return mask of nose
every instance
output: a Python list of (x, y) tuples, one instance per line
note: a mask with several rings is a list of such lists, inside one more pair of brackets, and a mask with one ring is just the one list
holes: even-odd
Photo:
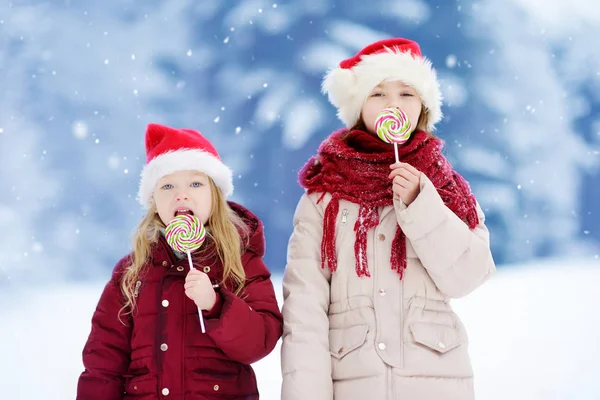
[(181, 191), (177, 193), (175, 199), (177, 201), (188, 200), (188, 196), (186, 192), (181, 192)]
[(401, 97), (397, 95), (393, 94), (388, 96), (388, 103), (386, 107), (391, 108), (399, 108), (401, 103)]

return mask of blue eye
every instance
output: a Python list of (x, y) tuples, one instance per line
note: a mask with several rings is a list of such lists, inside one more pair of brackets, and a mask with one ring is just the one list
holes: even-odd
[(162, 189), (167, 190), (172, 189), (174, 186), (171, 184), (166, 184), (162, 186)]
[(199, 182), (194, 182), (189, 186), (196, 188), (200, 187), (203, 185)]

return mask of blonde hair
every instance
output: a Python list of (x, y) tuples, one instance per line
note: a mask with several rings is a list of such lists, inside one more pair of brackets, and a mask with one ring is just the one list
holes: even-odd
[[(216, 251), (217, 255), (223, 266), (223, 274), (222, 285), (230, 278), (236, 283), (235, 295), (237, 295), (243, 290), (246, 280), (245, 272), (241, 260), (242, 253), (247, 244), (242, 242), (242, 237), (248, 238), (248, 227), (235, 211), (230, 208), (221, 191), (209, 176), (212, 201), (212, 209), (206, 225), (207, 236), (212, 240), (215, 246), (208, 246), (200, 251)], [(152, 245), (158, 242), (160, 231), (166, 227), (159, 217), (154, 203), (142, 219), (134, 233), (131, 263), (126, 269), (121, 281), (121, 289), (125, 298), (125, 303), (119, 312), (119, 316), (133, 313), (135, 308), (137, 295), (136, 286), (138, 280), (143, 272), (144, 267), (150, 259)]]

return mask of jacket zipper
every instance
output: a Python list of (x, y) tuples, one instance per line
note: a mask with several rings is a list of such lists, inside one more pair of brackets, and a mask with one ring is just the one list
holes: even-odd
[(133, 297), (138, 297), (139, 293), (140, 285), (141, 287), (142, 281), (140, 280), (139, 279), (136, 283), (133, 295), (135, 296)]
[(342, 219), (341, 221), (343, 225), (346, 225), (347, 221), (347, 217), (349, 213), (350, 212), (346, 209), (343, 209), (342, 212)]

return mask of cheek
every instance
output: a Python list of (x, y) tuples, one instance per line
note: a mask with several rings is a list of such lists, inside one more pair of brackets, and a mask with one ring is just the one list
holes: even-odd
[(363, 119), (374, 119), (376, 115), (379, 111), (381, 109), (377, 104), (377, 99), (375, 98), (369, 98), (363, 106), (361, 110), (361, 114), (363, 115)]
[(377, 108), (373, 107), (369, 109), (366, 115), (369, 120), (374, 122), (376, 120), (377, 116), (381, 110), (383, 108)]
[(198, 216), (205, 225), (212, 210), (212, 198), (210, 190), (206, 190), (199, 194), (196, 200), (197, 210)]
[(161, 221), (166, 225), (170, 222), (172, 216), (171, 216), (165, 206), (161, 204), (157, 203), (156, 204), (156, 210)]
[(208, 206), (203, 206), (199, 213), (198, 217), (202, 222), (203, 224), (207, 224), (208, 220), (210, 216), (211, 211), (210, 205), (211, 204), (205, 204)]
[(170, 205), (170, 196), (169, 192), (161, 191), (156, 191), (153, 196), (156, 209), (162, 219), (165, 214), (168, 210)]
[(163, 191), (159, 190), (154, 192), (153, 197), (158, 210), (159, 209), (165, 205), (168, 201), (168, 194)]
[(412, 127), (416, 127), (417, 124), (421, 113), (422, 112), (422, 108), (420, 103), (416, 104), (415, 104), (410, 107), (409, 116), (411, 124)]
[(372, 109), (368, 109), (363, 112), (362, 117), (363, 115), (363, 121), (367, 127), (371, 127), (371, 129), (374, 125), (379, 111), (377, 110)]

